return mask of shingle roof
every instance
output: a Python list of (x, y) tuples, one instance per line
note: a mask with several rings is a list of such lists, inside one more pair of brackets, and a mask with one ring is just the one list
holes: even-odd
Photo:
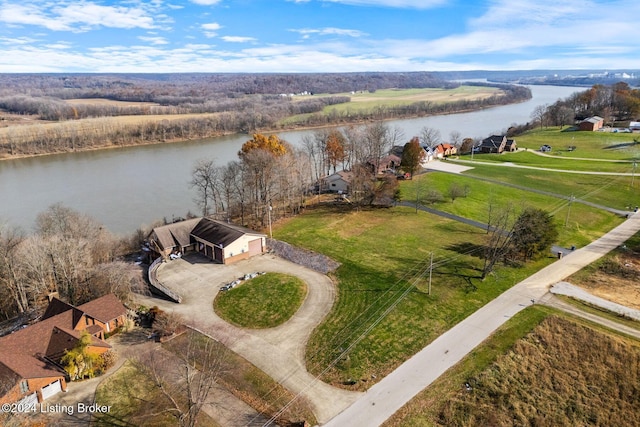
[(79, 306), (77, 308), (91, 317), (100, 321), (106, 323), (122, 315), (126, 315), (127, 311), (126, 309), (119, 299), (113, 294), (109, 294)]
[(223, 247), (225, 247), (232, 243), (245, 234), (249, 234), (259, 236), (266, 236), (261, 234), (247, 228), (203, 217), (190, 234), (211, 243)]
[(158, 243), (162, 249), (172, 248), (178, 246), (188, 246), (190, 243), (190, 233), (202, 218), (195, 218), (154, 228), (151, 234), (155, 234)]
[[(75, 329), (85, 313), (89, 316), (106, 323), (122, 314), (126, 314), (126, 309), (114, 294), (110, 294), (78, 307), (74, 307), (54, 298), (45, 312), (47, 316), (40, 321), (6, 336), (0, 338), (0, 375), (13, 373), (23, 378), (36, 378), (62, 376), (60, 368), (47, 361), (45, 357), (55, 361), (59, 360), (66, 350), (74, 347), (83, 332)], [(97, 347), (110, 348), (109, 344), (97, 338), (92, 335), (92, 345)]]

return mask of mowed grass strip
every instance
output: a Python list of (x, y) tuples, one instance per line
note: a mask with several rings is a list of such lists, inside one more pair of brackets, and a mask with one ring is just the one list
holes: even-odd
[(275, 327), (285, 322), (295, 314), (302, 304), (307, 294), (307, 285), (301, 280), (294, 276), (278, 273), (268, 273), (243, 282), (233, 289), (219, 293), (214, 301), (214, 309), (218, 315), (227, 321), (235, 325), (246, 328), (259, 329)]

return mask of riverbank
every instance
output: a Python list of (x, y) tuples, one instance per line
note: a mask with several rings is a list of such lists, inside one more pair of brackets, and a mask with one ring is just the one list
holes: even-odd
[[(32, 125), (13, 128), (13, 132), (23, 131), (23, 141), (15, 143), (8, 135), (0, 135), (0, 161), (60, 154), (84, 152), (138, 146), (168, 144), (180, 142), (198, 141), (243, 133), (235, 131), (224, 131), (202, 132), (203, 122), (221, 118), (207, 113), (200, 116), (189, 114), (171, 116), (171, 120), (164, 116), (156, 116), (156, 121), (151, 120), (146, 116), (139, 116), (140, 121), (148, 121), (137, 125), (130, 124), (131, 116), (111, 117)], [(387, 122), (398, 120), (405, 120), (470, 113), (507, 105), (519, 104), (531, 100), (528, 98), (505, 104), (479, 105), (474, 108), (465, 108), (437, 113), (394, 114), (390, 116), (377, 118), (364, 118), (360, 116), (345, 116), (336, 121), (324, 124), (279, 124), (272, 126), (259, 128), (247, 133), (249, 140), (252, 133), (272, 134), (282, 132), (305, 131), (345, 126), (362, 125), (379, 121)], [(112, 132), (104, 135), (88, 135), (89, 145), (77, 143), (84, 137), (83, 132), (95, 132), (95, 127), (87, 127), (84, 123), (97, 120), (108, 120), (112, 122), (109, 129), (103, 132)], [(192, 134), (191, 128), (197, 128), (195, 137), (166, 137), (175, 132), (175, 127), (182, 133)], [(52, 129), (53, 126), (66, 126), (63, 131)], [(46, 138), (46, 142), (40, 145), (40, 140)], [(26, 139), (25, 134), (29, 134), (30, 139)], [(123, 134), (129, 134), (127, 139)], [(185, 126), (190, 128), (185, 130)]]

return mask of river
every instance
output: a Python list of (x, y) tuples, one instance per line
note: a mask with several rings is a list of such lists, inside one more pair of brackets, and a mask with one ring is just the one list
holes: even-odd
[[(66, 206), (94, 217), (114, 233), (129, 233), (158, 219), (184, 216), (187, 211), (199, 212), (193, 200), (194, 194), (189, 185), (191, 169), (198, 159), (214, 159), (220, 165), (237, 158), (237, 153), (243, 143), (248, 139), (247, 135), (234, 135), (198, 141), (139, 146), (0, 161), (0, 222), (21, 227), (28, 232), (32, 230), (36, 216), (50, 205), (60, 202)], [(425, 126), (439, 130), (445, 141), (453, 130), (465, 137), (482, 137), (501, 132), (512, 124), (528, 122), (535, 106), (554, 102), (584, 88), (548, 86), (531, 86), (533, 98), (522, 103), (466, 113), (391, 121), (389, 125), (401, 130), (407, 141)], [(300, 145), (303, 137), (313, 131), (279, 132), (280, 137), (295, 145)]]

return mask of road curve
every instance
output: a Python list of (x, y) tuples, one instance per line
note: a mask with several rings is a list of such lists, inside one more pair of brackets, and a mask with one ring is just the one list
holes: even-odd
[(549, 287), (598, 259), (621, 244), (640, 230), (640, 214), (634, 214), (623, 223), (599, 239), (546, 267), (508, 290), (442, 335), (374, 386), (353, 404), (324, 425), (332, 427), (368, 427), (380, 425), (417, 394), (464, 357), (511, 317), (545, 295)]

